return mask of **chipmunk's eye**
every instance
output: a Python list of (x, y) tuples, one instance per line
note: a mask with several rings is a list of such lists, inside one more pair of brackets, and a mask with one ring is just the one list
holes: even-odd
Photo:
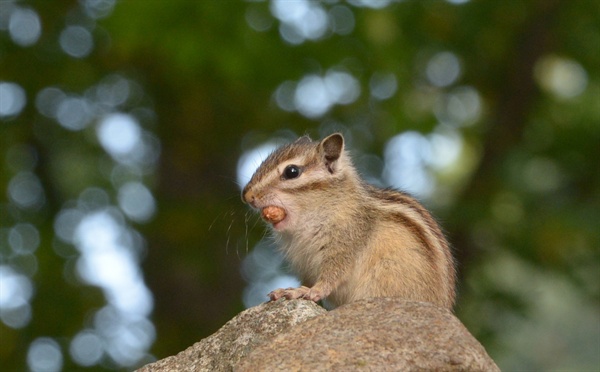
[(301, 173), (301, 168), (295, 165), (289, 165), (284, 169), (283, 174), (283, 179), (287, 180), (297, 178)]

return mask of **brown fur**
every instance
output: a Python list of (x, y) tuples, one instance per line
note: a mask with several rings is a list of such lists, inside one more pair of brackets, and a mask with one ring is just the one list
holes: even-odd
[[(260, 166), (242, 192), (243, 200), (258, 209), (275, 206), (285, 209), (286, 219), (273, 225), (273, 232), (286, 258), (301, 279), (303, 286), (295, 289), (278, 289), (268, 294), (273, 301), (279, 298), (304, 298), (316, 301), (326, 297), (335, 306), (370, 297), (400, 297), (410, 300), (431, 302), (452, 310), (455, 299), (455, 270), (450, 248), (439, 226), (426, 209), (412, 197), (402, 192), (374, 187), (362, 182), (345, 150), (342, 134), (334, 134), (317, 143), (305, 136), (275, 151)], [(301, 168), (300, 177), (286, 180), (282, 172), (290, 163)]]

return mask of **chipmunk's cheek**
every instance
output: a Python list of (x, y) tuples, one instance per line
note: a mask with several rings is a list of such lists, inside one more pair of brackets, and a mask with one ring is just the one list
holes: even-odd
[(286, 224), (287, 213), (282, 207), (274, 206), (269, 206), (262, 209), (261, 214), (262, 218), (266, 221), (272, 224), (276, 230), (280, 230), (284, 228)]

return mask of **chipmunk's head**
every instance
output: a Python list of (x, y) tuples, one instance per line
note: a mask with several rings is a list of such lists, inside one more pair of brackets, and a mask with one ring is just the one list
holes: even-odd
[(308, 136), (304, 136), (289, 144), (282, 146), (269, 155), (257, 169), (249, 182), (242, 191), (242, 200), (255, 208), (261, 210), (263, 219), (272, 224), (274, 229), (281, 231), (289, 229), (300, 228), (299, 222), (306, 218), (311, 218), (315, 210), (324, 207), (319, 201), (321, 195), (323, 197), (345, 178), (345, 169), (352, 169), (351, 161), (344, 150), (344, 137), (336, 132), (320, 141), (312, 141)]

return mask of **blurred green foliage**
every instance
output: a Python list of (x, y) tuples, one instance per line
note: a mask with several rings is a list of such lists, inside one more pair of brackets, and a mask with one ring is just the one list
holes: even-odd
[[(40, 336), (53, 338), (63, 352), (63, 369), (129, 369), (151, 360), (147, 356), (123, 366), (106, 356), (90, 367), (79, 366), (68, 354), (71, 340), (106, 302), (105, 293), (81, 279), (75, 268), (80, 252), (55, 236), (58, 212), (81, 199), (90, 188), (103, 189), (110, 205), (118, 205), (120, 178), (139, 181), (148, 187), (157, 203), (157, 213), (148, 221), (126, 220), (126, 225), (140, 232), (146, 243), (140, 251), (142, 275), (155, 300), (151, 319), (157, 334), (150, 351), (157, 359), (174, 354), (213, 332), (243, 308), (241, 262), (247, 251), (263, 237), (263, 229), (240, 202), (235, 168), (242, 153), (287, 130), (316, 137), (334, 130), (344, 130), (357, 157), (373, 154), (380, 159), (390, 138), (406, 131), (434, 134), (442, 124), (451, 126), (463, 145), (456, 161), (441, 169), (428, 168), (438, 187), (425, 201), (437, 213), (456, 251), (461, 283), (456, 313), (503, 369), (592, 369), (600, 367), (600, 163), (600, 3), (594, 0), (428, 1), (312, 1), (329, 16), (329, 27), (321, 36), (294, 44), (282, 38), (283, 21), (273, 16), (273, 1), (36, 1), (0, 1), (0, 83), (15, 83), (25, 91), (25, 107), (0, 118), (0, 264), (28, 277), (33, 285), (30, 322), (15, 328), (0, 322), (0, 363), (8, 370), (26, 370), (29, 345)], [(91, 87), (118, 75), (129, 82), (129, 96), (115, 111), (130, 113), (160, 144), (159, 162), (135, 172), (107, 153), (97, 132), (103, 115), (93, 112), (84, 128), (69, 130), (40, 111), (39, 94), (45, 88), (56, 87), (70, 95), (85, 96)], [(313, 118), (280, 107), (274, 94), (284, 81), (298, 82), (307, 74), (323, 75), (332, 68), (347, 72), (359, 82), (360, 95), (350, 104), (335, 105)], [(15, 202), (10, 185), (23, 170), (34, 174), (42, 189), (42, 202), (28, 208)], [(33, 9), (41, 24), (40, 36), (31, 43), (17, 41), (9, 19), (16, 9)], [(427, 75), (427, 67), (440, 52), (449, 52), (459, 60), (460, 72), (449, 84), (435, 84)], [(88, 29), (94, 43), (84, 56), (71, 56), (59, 42), (66, 27), (75, 25)], [(26, 222), (39, 232), (39, 246), (32, 255), (15, 254), (9, 231)], [(453, 123), (452, 102), (464, 89), (476, 93), (478, 111), (465, 123)], [(394, 75), (397, 88), (388, 99), (373, 99), (373, 74)], [(346, 31), (334, 32), (332, 8), (351, 17)], [(380, 170), (362, 166), (361, 171), (381, 177)], [(10, 111), (7, 102), (0, 102), (0, 113)], [(6, 294), (0, 293), (0, 306), (7, 306)]]

